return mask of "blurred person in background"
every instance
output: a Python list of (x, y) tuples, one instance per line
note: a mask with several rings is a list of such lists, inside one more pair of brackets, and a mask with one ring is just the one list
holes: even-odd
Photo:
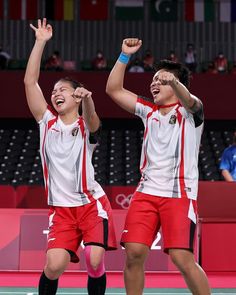
[(184, 53), (184, 58), (185, 66), (191, 71), (189, 72), (195, 73), (196, 71), (197, 66), (196, 53), (194, 47), (195, 46), (191, 43), (190, 43), (188, 45), (187, 43), (185, 54)]
[(92, 61), (92, 68), (95, 70), (105, 70), (107, 67), (107, 61), (103, 54), (104, 53), (100, 50), (98, 50), (95, 57)]
[(227, 181), (231, 181), (229, 182), (236, 181), (236, 129), (235, 127), (233, 134), (232, 145), (231, 145), (225, 149), (222, 155), (220, 164), (220, 168), (223, 178)]
[(219, 73), (226, 73), (228, 70), (228, 61), (227, 59), (224, 55), (222, 51), (220, 52), (219, 52), (217, 56), (214, 60), (215, 70)]
[(144, 68), (142, 64), (142, 62), (137, 56), (133, 61), (132, 60), (128, 71), (132, 73), (142, 73), (144, 72)]
[(167, 60), (169, 60), (173, 62), (178, 62), (178, 56), (177, 58), (176, 54), (174, 50), (171, 50), (169, 56), (168, 55)]
[[(40, 133), (40, 152), (43, 169), (45, 185), (49, 208), (49, 231), (47, 243), (46, 264), (39, 280), (38, 295), (53, 295), (57, 292), (59, 276), (66, 270), (70, 262), (77, 263), (79, 259), (76, 253), (82, 241), (85, 247), (84, 251), (88, 274), (87, 290), (89, 295), (104, 295), (106, 288), (106, 277), (104, 261), (105, 250), (116, 250), (116, 242), (110, 203), (102, 188), (96, 181), (94, 177), (94, 169), (92, 165), (92, 155), (99, 138), (100, 128), (100, 121), (97, 115), (92, 97), (92, 93), (80, 83), (69, 78), (62, 78), (55, 83), (51, 96), (51, 101), (53, 108), (48, 105), (38, 83), (42, 56), (45, 45), (52, 37), (53, 33), (52, 28), (45, 19), (38, 21), (38, 26), (29, 25), (34, 30), (36, 40), (28, 61), (24, 81), (27, 101), (30, 111), (39, 125)], [(78, 114), (80, 106), (82, 106), (82, 115)]]
[(57, 50), (55, 50), (52, 55), (48, 58), (45, 64), (45, 70), (50, 70), (59, 71), (63, 70), (63, 64), (60, 54), (61, 53)]
[(154, 68), (154, 62), (155, 60), (153, 55), (150, 49), (148, 49), (144, 52), (146, 53), (144, 54), (142, 62), (143, 62), (143, 67), (145, 71), (152, 71)]

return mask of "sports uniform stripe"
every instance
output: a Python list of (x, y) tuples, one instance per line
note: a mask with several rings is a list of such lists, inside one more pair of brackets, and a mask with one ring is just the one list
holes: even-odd
[(87, 157), (86, 152), (86, 134), (84, 126), (84, 123), (82, 119), (80, 119), (79, 124), (79, 125), (81, 129), (82, 136), (84, 139), (83, 151), (82, 160), (82, 186), (84, 194), (87, 195), (88, 199), (91, 201), (93, 200), (93, 196), (91, 194), (88, 190), (87, 185), (87, 176), (86, 161)]
[(189, 249), (193, 251), (194, 245), (194, 241), (196, 226), (196, 225), (191, 219), (190, 223), (190, 227), (189, 238)]
[(105, 248), (108, 248), (108, 219), (103, 219), (103, 240)]
[(187, 198), (187, 194), (185, 190), (185, 183), (184, 179), (185, 175), (184, 166), (184, 148), (185, 140), (184, 142), (185, 128), (185, 119), (182, 118), (183, 122), (182, 123), (181, 142), (181, 152), (180, 157), (181, 155), (180, 164), (180, 169), (179, 178), (181, 194), (181, 197), (183, 197)]
[(154, 111), (154, 109), (149, 113), (148, 113), (146, 121), (146, 127), (145, 129), (143, 143), (144, 141), (143, 152), (143, 156), (144, 158), (142, 167), (140, 168), (141, 174), (144, 168), (147, 164), (147, 154), (148, 142), (147, 138), (148, 130), (148, 121), (149, 119), (152, 115)]
[(152, 102), (147, 100), (142, 97), (138, 97), (137, 100), (137, 102), (142, 104), (146, 106), (150, 106), (148, 107), (153, 108), (157, 109), (157, 105), (156, 105)]
[(45, 183), (45, 188), (47, 198), (48, 196), (48, 171), (46, 159), (45, 150), (46, 133), (47, 131), (47, 126), (46, 124), (44, 131), (43, 141), (42, 146), (42, 152), (41, 150), (43, 161), (43, 171)]

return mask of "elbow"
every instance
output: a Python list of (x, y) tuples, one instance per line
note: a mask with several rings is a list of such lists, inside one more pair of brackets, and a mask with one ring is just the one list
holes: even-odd
[(37, 83), (37, 81), (31, 77), (27, 75), (24, 77), (24, 83), (25, 87), (32, 86), (32, 85), (36, 85)]
[(108, 94), (110, 97), (112, 90), (111, 92), (111, 88), (108, 82), (106, 85), (106, 90), (105, 88), (106, 94)]
[(32, 80), (29, 76), (25, 75), (24, 80), (24, 82), (25, 86), (32, 84)]

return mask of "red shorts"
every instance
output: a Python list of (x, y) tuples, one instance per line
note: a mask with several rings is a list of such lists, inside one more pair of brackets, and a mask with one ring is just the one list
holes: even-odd
[(111, 208), (110, 203), (106, 195), (104, 196), (90, 203), (83, 206), (73, 207), (61, 207), (51, 206), (49, 213), (49, 226), (48, 245), (48, 249), (57, 248), (63, 248), (69, 251), (71, 255), (71, 262), (78, 262), (79, 259), (76, 253), (83, 239), (84, 245), (97, 245), (102, 247), (107, 250), (115, 250), (117, 246)]
[(121, 245), (127, 242), (141, 243), (151, 247), (152, 244), (161, 226), (164, 245), (164, 251), (167, 252), (171, 248), (179, 248), (193, 250), (196, 225), (197, 211), (197, 205), (196, 201), (185, 198), (178, 198), (158, 197), (139, 192), (135, 192), (132, 199), (126, 218), (124, 230), (121, 239)]

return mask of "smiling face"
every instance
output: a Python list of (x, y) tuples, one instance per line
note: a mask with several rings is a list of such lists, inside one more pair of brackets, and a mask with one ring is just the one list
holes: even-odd
[(150, 90), (152, 94), (154, 101), (155, 104), (160, 105), (165, 105), (169, 104), (174, 103), (178, 100), (171, 86), (167, 85), (162, 85), (159, 79), (158, 78), (161, 72), (162, 73), (169, 72), (164, 69), (160, 69), (153, 77), (153, 78), (152, 82), (150, 86)]
[(51, 99), (52, 104), (55, 109), (58, 113), (59, 115), (63, 115), (67, 113), (74, 112), (78, 113), (78, 111), (80, 100), (73, 97), (73, 94), (75, 90), (72, 86), (70, 82), (65, 81), (61, 80), (56, 83), (52, 92)]

